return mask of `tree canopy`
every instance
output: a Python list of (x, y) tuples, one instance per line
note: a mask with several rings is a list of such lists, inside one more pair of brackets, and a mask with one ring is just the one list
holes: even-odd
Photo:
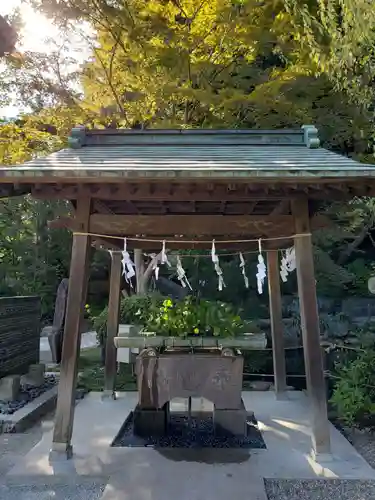
[[(375, 13), (366, 0), (310, 0), (306, 2), (290, 0), (39, 0), (27, 0), (35, 9), (51, 18), (61, 28), (60, 40), (46, 40), (47, 52), (4, 50), (3, 69), (0, 79), (0, 95), (5, 97), (1, 103), (12, 100), (27, 111), (18, 119), (0, 123), (0, 162), (9, 165), (21, 163), (37, 155), (47, 154), (64, 146), (70, 129), (77, 124), (100, 127), (164, 128), (173, 127), (240, 128), (275, 128), (298, 127), (303, 123), (312, 123), (318, 126), (324, 147), (366, 162), (373, 162)], [(49, 297), (59, 275), (67, 272), (69, 251), (69, 235), (45, 227), (50, 215), (70, 210), (65, 204), (42, 204), (27, 198), (0, 200), (0, 233), (5, 246), (0, 255), (0, 274), (6, 277), (4, 293), (23, 293), (34, 288)], [(371, 273), (372, 239), (375, 213), (373, 199), (355, 199), (351, 204), (321, 207), (339, 223), (337, 230), (316, 237), (316, 256), (318, 284), (322, 293), (335, 294), (351, 291), (363, 293), (365, 277)], [(229, 262), (224, 264), (233, 282), (232, 290), (239, 288), (238, 262)], [(44, 238), (46, 243), (36, 254), (34, 248), (37, 238)], [(35, 260), (34, 268), (26, 259), (32, 255)], [(16, 214), (10, 227), (8, 213)], [(211, 273), (203, 263), (201, 273)], [(51, 278), (54, 268), (61, 269)]]

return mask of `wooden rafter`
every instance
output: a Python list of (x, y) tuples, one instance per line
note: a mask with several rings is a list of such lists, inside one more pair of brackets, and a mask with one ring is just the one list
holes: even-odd
[(247, 207), (246, 212), (249, 216), (250, 215), (254, 212), (254, 210), (257, 205), (258, 201), (252, 201), (254, 202), (250, 202)]
[(343, 199), (357, 195), (370, 195), (375, 193), (375, 188), (354, 182), (350, 185), (336, 182), (318, 184), (315, 182), (310, 184), (305, 182), (295, 183), (286, 182), (282, 183), (267, 184), (263, 182), (247, 184), (243, 182), (235, 184), (215, 183), (197, 183), (139, 182), (138, 184), (126, 182), (119, 183), (59, 184), (40, 184), (29, 186), (33, 196), (37, 198), (48, 199), (76, 199), (83, 194), (102, 200), (127, 200), (134, 201), (138, 200), (171, 201), (221, 201), (278, 200), (285, 198), (297, 197), (303, 194), (313, 199)]
[[(151, 215), (165, 214), (176, 215), (192, 214), (213, 215), (252, 215), (271, 215), (274, 208), (279, 204), (281, 200), (241, 201), (227, 201), (223, 202), (215, 201), (185, 201), (180, 202), (174, 201), (164, 201), (166, 202), (147, 200), (148, 201), (106, 200), (96, 200), (105, 206), (100, 209), (97, 208), (98, 205), (94, 203), (95, 208), (95, 212), (100, 213), (126, 214)], [(287, 215), (289, 211), (277, 213), (273, 215)], [(111, 212), (107, 212), (108, 208)]]
[(103, 214), (113, 214), (114, 212), (110, 209), (106, 203), (100, 200), (95, 200), (93, 204), (93, 207), (96, 212)]
[(282, 215), (286, 213), (289, 213), (290, 207), (290, 201), (288, 200), (281, 200), (275, 207), (272, 211), (270, 215), (274, 216), (278, 215)]

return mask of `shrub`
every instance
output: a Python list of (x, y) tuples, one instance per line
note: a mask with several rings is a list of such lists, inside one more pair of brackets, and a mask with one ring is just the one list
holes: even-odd
[(372, 415), (375, 411), (375, 349), (369, 348), (359, 354), (355, 360), (349, 360), (345, 362), (341, 362), (336, 368), (338, 378), (333, 391), (331, 402), (336, 408), (339, 418), (348, 425), (358, 424), (362, 426), (365, 422), (369, 422), (373, 419)]
[[(78, 388), (88, 391), (94, 391), (99, 392), (103, 390), (104, 386), (104, 367), (100, 366), (99, 361), (95, 366), (91, 366), (86, 368), (81, 372), (78, 383)], [(115, 388), (116, 391), (137, 391), (137, 388), (135, 376), (132, 374), (130, 365), (123, 364), (116, 375)]]
[[(155, 293), (150, 295), (135, 295), (122, 299), (120, 307), (120, 323), (127, 324), (136, 324), (144, 326), (146, 331), (156, 332), (158, 335), (173, 336), (202, 335), (227, 337), (246, 332), (254, 332), (259, 331), (254, 322), (242, 320), (237, 311), (231, 305), (221, 302), (204, 300), (189, 296), (180, 301), (173, 301)], [(97, 333), (99, 342), (102, 346), (106, 337), (108, 311), (108, 306), (94, 319), (94, 327)]]
[[(163, 296), (156, 294), (150, 294), (148, 295), (133, 295), (122, 299), (120, 305), (119, 320), (120, 324), (132, 324), (141, 325), (145, 324), (146, 319), (152, 306), (160, 307), (163, 301)], [(94, 320), (94, 328), (97, 333), (99, 343), (103, 345), (107, 330), (108, 308), (107, 306)]]

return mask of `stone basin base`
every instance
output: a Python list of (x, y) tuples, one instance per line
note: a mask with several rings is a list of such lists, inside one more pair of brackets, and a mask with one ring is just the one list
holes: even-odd
[[(141, 409), (138, 404), (134, 411), (134, 434), (141, 437), (156, 436), (164, 436), (168, 434), (169, 420), (170, 417), (169, 402), (161, 409)], [(235, 436), (246, 436), (247, 432), (247, 413), (242, 401), (242, 408), (235, 410), (214, 410), (213, 416), (215, 431), (222, 433), (223, 431), (231, 434)]]
[(141, 435), (150, 434), (152, 429), (157, 435), (162, 435), (167, 432), (169, 416), (169, 402), (175, 398), (203, 397), (214, 403), (214, 421), (215, 427), (222, 428), (236, 435), (246, 435), (246, 412), (241, 396), (242, 391), (243, 361), (243, 356), (228, 349), (203, 352), (190, 352), (179, 349), (167, 351), (160, 353), (152, 349), (146, 349), (136, 358), (136, 370), (139, 400), (134, 415), (134, 430)]
[(164, 436), (167, 432), (169, 416), (169, 402), (161, 409), (141, 409), (138, 404), (134, 411), (134, 434), (144, 437), (149, 435), (156, 436)]

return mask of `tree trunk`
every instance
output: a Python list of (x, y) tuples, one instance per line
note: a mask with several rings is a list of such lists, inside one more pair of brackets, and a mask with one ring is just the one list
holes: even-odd
[(140, 295), (148, 293), (148, 287), (150, 280), (154, 267), (154, 265), (160, 261), (161, 254), (160, 253), (151, 259), (146, 268), (145, 263), (142, 249), (134, 249), (134, 260), (136, 271), (136, 282), (137, 280), (136, 289), (136, 293)]
[(134, 259), (136, 274), (136, 294), (141, 295), (146, 293), (147, 284), (144, 278), (145, 270), (145, 266), (142, 249), (134, 249)]
[(373, 224), (369, 225), (366, 225), (357, 236), (340, 254), (338, 258), (337, 264), (341, 266), (345, 264), (349, 259), (351, 255), (362, 243), (365, 239), (371, 229), (373, 225)]
[(13, 26), (10, 25), (5, 16), (0, 16), (0, 57), (2, 57), (6, 54), (14, 51), (17, 40), (17, 33)]

